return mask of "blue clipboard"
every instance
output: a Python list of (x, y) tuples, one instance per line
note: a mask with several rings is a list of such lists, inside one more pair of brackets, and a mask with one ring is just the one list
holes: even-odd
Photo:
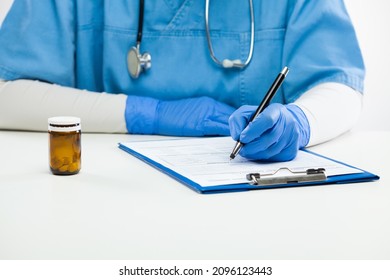
[[(211, 186), (203, 186), (165, 166), (136, 151), (119, 142), (118, 147), (128, 153), (166, 174), (195, 191), (202, 194), (206, 194), (243, 191), (267, 189), (293, 187), (298, 187), (322, 185), (338, 184), (355, 183), (379, 180), (379, 176), (361, 169), (324, 156), (304, 149), (303, 151), (358, 170), (362, 172), (357, 173), (331, 176), (326, 176), (323, 169), (309, 169), (304, 173), (295, 174), (291, 170), (291, 174), (285, 177), (283, 181), (278, 180), (270, 183), (267, 177), (272, 177), (272, 174), (263, 176), (260, 174), (247, 173), (247, 177), (248, 183), (230, 184)], [(257, 180), (256, 176), (261, 176)]]

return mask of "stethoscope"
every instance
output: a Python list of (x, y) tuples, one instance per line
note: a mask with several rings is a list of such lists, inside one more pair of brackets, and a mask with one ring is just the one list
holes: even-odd
[[(128, 52), (127, 58), (127, 62), (128, 70), (132, 78), (137, 79), (141, 73), (151, 68), (151, 56), (148, 52), (140, 53), (140, 49), (142, 38), (143, 27), (144, 17), (144, 0), (140, 0), (139, 7), (139, 16), (137, 36), (136, 46), (133, 46)], [(205, 0), (205, 25), (207, 41), (209, 52), (212, 59), (216, 64), (224, 68), (244, 68), (249, 65), (252, 59), (254, 46), (254, 17), (253, 0), (249, 0), (250, 12), (250, 27), (251, 31), (249, 52), (246, 60), (243, 62), (239, 59), (225, 59), (221, 61), (217, 58), (214, 52), (213, 48), (210, 34), (209, 21), (209, 0)]]
[(133, 46), (128, 52), (127, 58), (127, 62), (128, 70), (131, 76), (131, 77), (135, 79), (139, 77), (140, 73), (147, 70), (147, 69), (151, 68), (151, 55), (147, 52), (140, 54), (140, 47), (142, 39), (143, 22), (144, 12), (144, 0), (140, 0), (139, 7), (139, 13), (138, 28), (136, 46)]

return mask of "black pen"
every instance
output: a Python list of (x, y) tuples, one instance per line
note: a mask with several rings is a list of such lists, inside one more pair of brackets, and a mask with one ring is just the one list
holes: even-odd
[[(288, 67), (284, 67), (283, 69), (278, 75), (266, 94), (264, 98), (252, 116), (249, 122), (249, 123), (253, 121), (269, 104), (271, 100), (283, 82), (289, 71)], [(244, 144), (242, 143), (238, 140), (231, 154), (230, 155), (230, 160), (234, 159), (239, 152), (243, 146)]]

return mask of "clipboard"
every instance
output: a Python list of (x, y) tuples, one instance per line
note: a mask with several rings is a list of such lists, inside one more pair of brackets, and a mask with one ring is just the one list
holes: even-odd
[[(227, 137), (216, 137), (214, 138), (206, 138), (167, 140), (154, 140), (119, 143), (118, 147), (123, 150), (173, 178), (195, 191), (202, 194), (244, 191), (265, 189), (308, 186), (363, 182), (379, 180), (380, 177), (374, 174), (347, 164), (318, 154), (307, 150), (299, 150), (299, 157), (308, 157), (314, 162), (324, 163), (325, 166), (311, 166), (298, 170), (289, 167), (293, 162), (287, 162), (273, 163), (277, 168), (271, 172), (246, 172), (240, 176), (240, 182), (228, 182), (221, 180), (222, 183), (208, 184), (189, 176), (179, 164), (173, 167), (169, 162), (169, 158), (175, 155), (167, 153), (157, 157), (153, 155), (153, 148), (157, 151), (171, 145), (175, 148), (188, 143), (195, 143), (196, 147), (211, 147), (228, 143), (229, 151), (232, 146)], [(333, 168), (335, 166), (339, 167), (345, 172), (330, 174), (329, 165)], [(262, 163), (250, 162), (251, 170), (256, 170), (256, 164), (263, 167)], [(188, 150), (195, 149), (191, 146), (187, 146)], [(191, 156), (185, 160), (191, 161)], [(230, 152), (226, 152), (227, 159)], [(235, 164), (239, 167), (240, 163)]]

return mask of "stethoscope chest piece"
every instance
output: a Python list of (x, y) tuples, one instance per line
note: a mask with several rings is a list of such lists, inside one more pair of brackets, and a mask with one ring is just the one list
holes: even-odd
[(127, 62), (128, 70), (132, 78), (138, 78), (140, 74), (141, 73), (146, 70), (150, 68), (151, 68), (151, 56), (149, 53), (145, 52), (145, 53), (141, 55), (139, 49), (139, 45), (136, 46), (138, 47), (133, 47), (128, 51), (127, 58)]

